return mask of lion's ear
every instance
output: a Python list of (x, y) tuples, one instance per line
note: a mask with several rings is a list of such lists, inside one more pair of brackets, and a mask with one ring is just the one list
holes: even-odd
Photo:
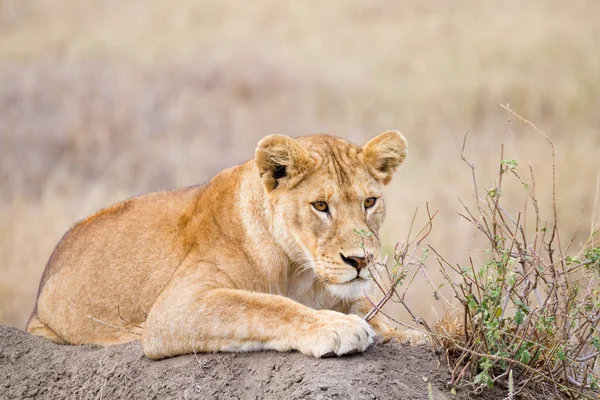
[(394, 173), (398, 167), (405, 159), (407, 155), (407, 142), (403, 135), (397, 131), (387, 131), (380, 134), (371, 140), (364, 146), (362, 151), (365, 163), (369, 168), (374, 177), (381, 182), (386, 185), (390, 182)]
[(258, 143), (255, 154), (255, 161), (260, 175), (263, 179), (265, 186), (268, 191), (284, 186), (289, 188), (294, 186), (302, 180), (310, 168), (311, 162), (309, 152), (294, 139), (283, 135), (271, 135), (264, 138)]

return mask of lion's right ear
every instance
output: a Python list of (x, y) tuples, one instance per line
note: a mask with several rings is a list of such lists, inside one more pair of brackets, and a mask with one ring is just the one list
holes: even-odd
[(271, 135), (264, 138), (258, 143), (255, 154), (255, 161), (260, 175), (263, 179), (267, 191), (271, 191), (279, 187), (284, 186), (290, 188), (294, 186), (302, 180), (310, 168), (311, 162), (309, 152), (303, 147), (296, 140), (284, 135)]
[(364, 161), (369, 167), (374, 177), (381, 182), (386, 185), (390, 182), (394, 173), (398, 167), (405, 159), (407, 155), (407, 142), (403, 135), (397, 131), (387, 131), (380, 134), (368, 142), (363, 148)]

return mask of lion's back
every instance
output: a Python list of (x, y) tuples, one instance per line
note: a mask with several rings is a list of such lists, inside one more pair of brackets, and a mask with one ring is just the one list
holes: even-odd
[(114, 324), (115, 315), (135, 325), (143, 322), (151, 305), (185, 256), (185, 244), (182, 240), (180, 215), (184, 215), (197, 196), (201, 188), (190, 188), (171, 191), (153, 193), (124, 201), (101, 210), (75, 224), (63, 237), (56, 247), (48, 262), (41, 280), (34, 314), (60, 336), (70, 342), (74, 338), (87, 336), (80, 329), (92, 331), (99, 328), (78, 320), (93, 318)]

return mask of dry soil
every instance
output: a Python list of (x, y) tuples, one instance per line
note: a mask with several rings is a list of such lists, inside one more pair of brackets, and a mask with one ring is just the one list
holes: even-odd
[(53, 399), (193, 399), (428, 399), (427, 383), (432, 383), (435, 400), (444, 400), (469, 397), (466, 393), (459, 393), (458, 397), (450, 394), (444, 386), (449, 377), (446, 367), (429, 348), (403, 346), (396, 343), (377, 344), (361, 354), (337, 358), (321, 359), (311, 358), (298, 353), (284, 353), (268, 352), (237, 354), (197, 354), (156, 361), (144, 357), (139, 341), (111, 347), (89, 346), (61, 346), (11, 327), (0, 326), (0, 399), (26, 399), (30, 398)]

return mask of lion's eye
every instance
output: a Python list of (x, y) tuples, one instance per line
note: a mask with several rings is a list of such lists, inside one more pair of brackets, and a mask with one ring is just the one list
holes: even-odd
[(366, 210), (367, 209), (373, 207), (375, 204), (377, 199), (374, 197), (369, 197), (371, 198), (367, 198), (364, 202), (364, 206)]
[(317, 202), (313, 202), (312, 205), (317, 211), (324, 212), (328, 212), (328, 205), (326, 202), (322, 201), (315, 201)]

